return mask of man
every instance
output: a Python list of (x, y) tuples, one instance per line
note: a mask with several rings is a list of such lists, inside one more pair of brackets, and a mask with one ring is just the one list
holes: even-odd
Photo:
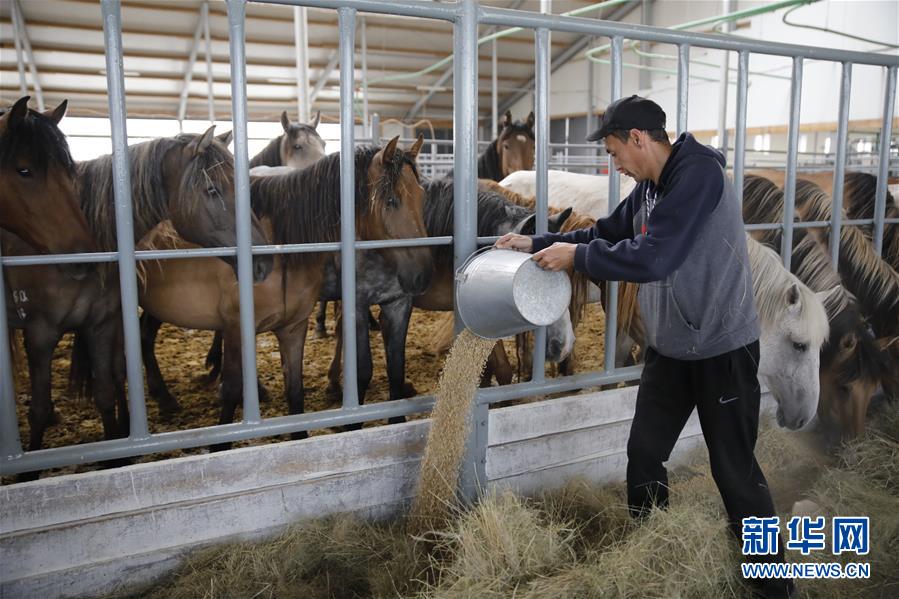
[[(655, 102), (633, 95), (610, 104), (598, 129), (586, 138), (590, 141), (603, 140), (618, 172), (634, 178), (638, 185), (610, 216), (598, 220), (593, 227), (563, 234), (528, 236), (507, 234), (495, 246), (536, 253), (533, 258), (545, 270), (566, 270), (572, 267), (596, 280), (642, 282), (638, 298), (648, 343), (628, 445), (627, 487), (629, 509), (634, 517), (644, 517), (652, 506), (666, 507), (668, 500), (668, 478), (664, 466), (692, 410), (696, 407), (709, 453), (712, 473), (724, 502), (733, 532), (741, 539), (742, 518), (775, 516), (771, 495), (754, 455), (758, 429), (760, 390), (758, 382), (759, 332), (741, 211), (733, 186), (724, 173), (725, 159), (718, 151), (698, 143), (690, 133), (683, 133), (672, 146), (665, 131), (666, 114)], [(795, 590), (791, 580), (759, 581), (764, 597), (787, 597)], [(760, 559), (783, 562), (781, 541), (776, 554)]]

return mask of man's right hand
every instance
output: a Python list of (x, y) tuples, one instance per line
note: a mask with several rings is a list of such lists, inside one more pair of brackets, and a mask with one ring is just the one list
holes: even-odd
[(512, 233), (507, 233), (497, 240), (494, 247), (501, 249), (509, 249), (531, 253), (533, 245), (531, 238), (524, 235)]

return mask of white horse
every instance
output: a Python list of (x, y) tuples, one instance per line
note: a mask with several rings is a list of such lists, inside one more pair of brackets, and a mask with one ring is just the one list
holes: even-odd
[[(572, 207), (574, 214), (589, 215), (595, 220), (608, 214), (609, 180), (607, 176), (590, 175), (554, 170), (548, 170), (548, 203), (550, 207), (561, 208)], [(536, 171), (517, 171), (504, 178), (499, 184), (525, 197), (536, 197)], [(635, 181), (629, 177), (620, 177), (620, 199), (624, 199), (635, 187)]]

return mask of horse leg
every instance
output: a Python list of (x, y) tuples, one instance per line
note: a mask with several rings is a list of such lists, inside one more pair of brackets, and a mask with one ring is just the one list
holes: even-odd
[[(285, 379), (285, 396), (290, 414), (302, 414), (304, 410), (303, 365), (304, 346), (308, 324), (308, 319), (274, 331), (279, 343), (282, 369)], [(292, 439), (305, 439), (309, 434), (305, 431), (290, 434)]]
[(370, 308), (368, 314), (368, 323), (370, 331), (381, 331), (381, 326), (378, 320), (372, 315)]
[[(60, 333), (52, 326), (43, 322), (31, 323), (24, 331), (24, 338), (31, 385), (32, 398), (29, 406), (28, 417), (30, 432), (29, 451), (41, 450), (44, 433), (52, 418), (53, 410), (51, 391), (51, 376), (53, 352), (60, 339)], [(39, 476), (39, 471), (18, 474), (17, 481), (36, 480)]]
[(170, 394), (160, 369), (155, 353), (155, 342), (162, 323), (146, 311), (140, 317), (141, 347), (149, 394), (158, 404), (161, 418), (165, 421), (169, 421), (175, 413), (181, 409), (180, 403)]
[(221, 372), (222, 362), (222, 336), (220, 331), (215, 331), (214, 336), (206, 357), (205, 366), (208, 370), (208, 378), (210, 382), (217, 380)]
[[(242, 371), (240, 333), (239, 327), (235, 326), (223, 330), (223, 359), (222, 382), (220, 388), (220, 396), (221, 408), (219, 424), (229, 424), (233, 423), (236, 410), (242, 401)], [(230, 449), (233, 444), (229, 442), (212, 445), (211, 451), (220, 451)]]
[[(358, 405), (363, 405), (365, 396), (373, 374), (373, 368), (369, 332), (369, 325), (365, 315), (369, 313), (369, 306), (357, 304), (355, 329), (356, 335), (356, 367)], [(345, 430), (358, 430), (362, 428), (362, 423), (346, 425)]]
[(327, 301), (320, 301), (316, 317), (316, 324), (314, 334), (315, 338), (323, 338), (327, 337), (326, 323)]
[(506, 385), (511, 384), (513, 377), (513, 370), (502, 340), (498, 340), (493, 349), (491, 355), (493, 359), (493, 375), (496, 379), (498, 385)]
[(340, 403), (342, 398), (342, 388), (340, 380), (342, 369), (343, 335), (342, 333), (343, 323), (341, 314), (336, 316), (335, 334), (336, 340), (335, 351), (328, 372), (328, 386), (326, 392), (328, 399), (333, 403)]
[[(93, 384), (93, 397), (95, 405), (100, 414), (103, 423), (105, 440), (109, 440), (127, 436), (127, 432), (122, 430), (121, 421), (116, 414), (116, 386), (114, 380), (114, 367), (113, 362), (115, 353), (123, 349), (117, 343), (117, 325), (119, 313), (112, 313), (100, 323), (91, 322), (79, 332), (85, 343), (89, 359)], [(128, 458), (104, 461), (100, 464), (105, 468), (125, 466), (133, 462)]]
[[(384, 344), (388, 378), (390, 400), (403, 399), (416, 396), (418, 392), (412, 384), (406, 381), (405, 374), (405, 348), (409, 322), (412, 311), (412, 296), (405, 296), (392, 302), (381, 305), (380, 318), (381, 330)], [(389, 424), (405, 422), (405, 417), (396, 417), (388, 420)]]

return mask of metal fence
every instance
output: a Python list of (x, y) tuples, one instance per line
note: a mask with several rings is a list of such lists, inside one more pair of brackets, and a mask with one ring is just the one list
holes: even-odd
[[(890, 139), (899, 58), (892, 56), (754, 41), (714, 34), (699, 34), (628, 24), (480, 6), (476, 0), (464, 0), (451, 4), (403, 0), (267, 0), (272, 4), (335, 9), (339, 18), (342, 156), (354, 155), (353, 85), (354, 39), (358, 11), (434, 19), (454, 24), (454, 167), (456, 176), (453, 237), (384, 241), (356, 241), (354, 226), (354, 160), (341, 160), (341, 242), (252, 247), (246, 122), (247, 112), (244, 36), (246, 0), (227, 0), (230, 36), (238, 247), (234, 248), (134, 252), (125, 113), (119, 0), (100, 0), (105, 34), (110, 117), (112, 123), (118, 252), (4, 258), (3, 266), (73, 262), (117, 261), (120, 274), (130, 413), (130, 438), (23, 453), (19, 437), (12, 384), (6, 318), (0, 319), (0, 461), (4, 474), (97, 461), (409, 415), (429, 410), (435, 399), (423, 397), (360, 406), (357, 399), (355, 328), (355, 249), (453, 244), (457, 268), (480, 244), (494, 239), (476, 237), (477, 94), (477, 37), (479, 25), (512, 26), (535, 31), (535, 85), (537, 200), (537, 232), (546, 232), (549, 113), (550, 31), (560, 31), (611, 38), (611, 99), (622, 96), (622, 58), (624, 38), (676, 45), (678, 49), (677, 133), (687, 130), (689, 49), (693, 46), (738, 52), (737, 103), (734, 178), (740, 196), (744, 177), (748, 67), (750, 52), (793, 57), (793, 70), (785, 194), (784, 247), (790, 248), (792, 235), (803, 59), (835, 61), (843, 64), (833, 199), (834, 229), (839, 231), (847, 138), (848, 104), (853, 64), (877, 65), (887, 69), (882, 138)], [(243, 379), (243, 420), (238, 423), (156, 434), (148, 432), (142, 376), (135, 260), (203, 256), (237, 256), (240, 300)], [(252, 254), (341, 251), (344, 358), (343, 408), (262, 420), (258, 403), (251, 264)], [(609, 282), (604, 371), (545, 380), (542, 334), (535, 341), (535, 368), (532, 382), (479, 390), (472, 409), (472, 427), (463, 477), (463, 489), (472, 494), (485, 479), (488, 405), (509, 399), (567, 391), (637, 378), (640, 367), (614, 368), (617, 285)], [(875, 214), (874, 223), (874, 244), (879, 252), (882, 244), (889, 146), (881, 144)], [(619, 202), (619, 176), (611, 170), (609, 210)], [(0, 314), (5, 314), (5, 289), (0, 271)], [(831, 235), (835, 263), (839, 235)]]

